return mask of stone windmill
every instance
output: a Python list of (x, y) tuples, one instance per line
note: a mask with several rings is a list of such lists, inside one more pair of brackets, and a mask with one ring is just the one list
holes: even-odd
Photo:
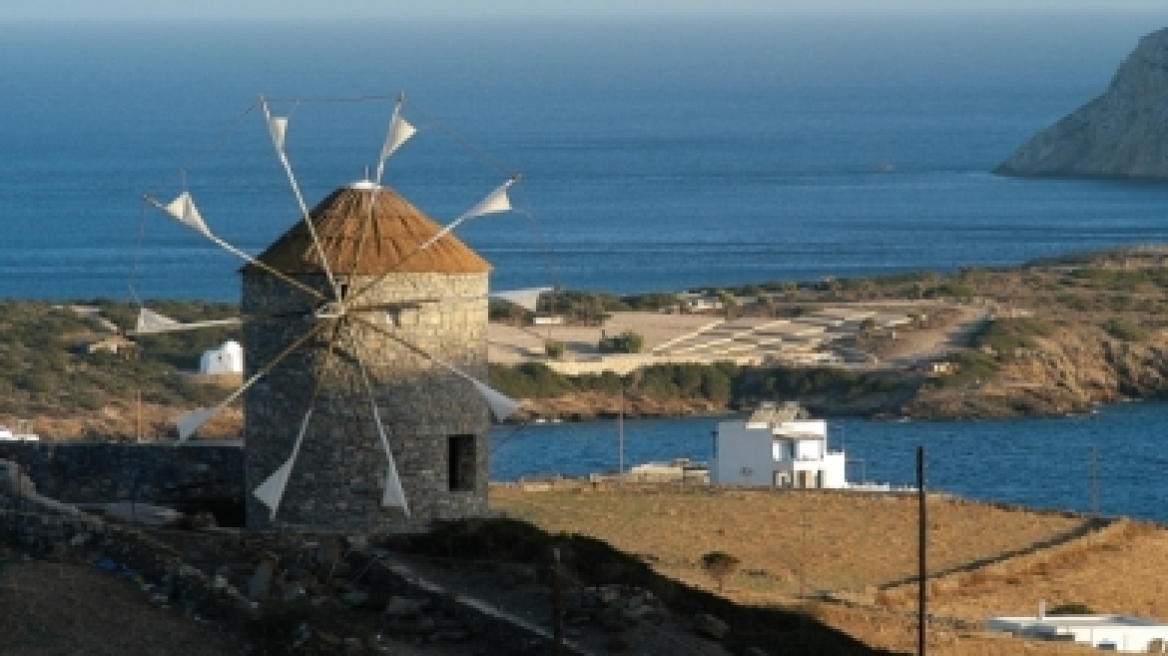
[[(304, 216), (257, 258), (246, 254), (212, 233), (186, 191), (168, 205), (150, 201), (180, 222), (243, 259), (241, 313), (247, 369), (245, 383), (217, 407), (197, 410), (177, 419), (181, 442), (226, 406), (244, 394), (246, 473), (249, 490), (247, 519), (249, 528), (297, 527), (310, 530), (381, 531), (406, 522), (480, 515), (486, 510), (487, 460), (486, 439), (491, 417), (501, 421), (518, 405), (481, 382), (486, 377), (488, 264), (453, 235), (453, 229), (464, 220), (510, 209), (507, 193), (514, 176), (463, 216), (443, 228), (380, 181), (385, 162), (415, 131), (401, 115), (402, 99), (396, 103), (374, 177), (334, 191), (309, 212), (284, 149), (288, 119), (272, 115), (262, 97), (260, 103), (277, 153)], [(221, 322), (178, 324), (143, 308), (137, 334), (196, 328)]]

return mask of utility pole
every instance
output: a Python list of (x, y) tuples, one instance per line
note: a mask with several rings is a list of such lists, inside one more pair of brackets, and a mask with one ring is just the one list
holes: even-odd
[(806, 505), (800, 509), (800, 522), (801, 528), (799, 568), (798, 579), (799, 577), (799, 598), (804, 599), (806, 592), (807, 540), (808, 522)]
[(620, 390), (620, 402), (618, 416), (618, 482), (623, 483), (624, 477), (624, 423), (625, 401), (625, 387), (622, 380)]
[(917, 460), (916, 464), (917, 474), (918, 498), (919, 511), (918, 528), (918, 656), (926, 656), (927, 584), (927, 568), (926, 564), (927, 548), (927, 512), (925, 478), (925, 450), (923, 446), (918, 446), (916, 452)]

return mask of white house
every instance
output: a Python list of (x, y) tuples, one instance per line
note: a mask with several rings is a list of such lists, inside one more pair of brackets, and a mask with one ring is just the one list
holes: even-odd
[(986, 630), (1012, 633), (1018, 637), (1034, 640), (1070, 642), (1091, 646), (1101, 650), (1134, 653), (1168, 653), (1168, 626), (1155, 620), (1123, 615), (1045, 615), (1044, 604), (1040, 602), (1038, 614), (1032, 617), (993, 617), (985, 620)]
[(206, 350), (202, 355), (199, 368), (199, 374), (206, 375), (242, 374), (244, 365), (243, 356), (243, 350), (240, 344), (230, 339), (217, 349)]
[(808, 419), (805, 410), (792, 402), (779, 406), (768, 403), (761, 406), (745, 421), (720, 422), (714, 437), (714, 456), (710, 468), (711, 483), (725, 485), (746, 485), (803, 488), (847, 488), (845, 454), (841, 451), (828, 451), (826, 421)]

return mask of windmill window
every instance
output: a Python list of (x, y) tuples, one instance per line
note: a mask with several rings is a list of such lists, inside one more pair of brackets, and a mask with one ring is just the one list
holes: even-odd
[(450, 491), (473, 491), (476, 487), (476, 470), (475, 435), (454, 435), (448, 437), (448, 482)]

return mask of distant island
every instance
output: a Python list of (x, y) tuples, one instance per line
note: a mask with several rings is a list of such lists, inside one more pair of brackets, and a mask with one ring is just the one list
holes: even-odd
[(1142, 38), (1136, 48), (1119, 68), (1107, 90), (1101, 95), (1032, 138), (995, 169), (993, 173), (1016, 176), (1168, 179), (1168, 29), (1161, 29)]
[[(528, 311), (507, 305), (493, 306), (491, 386), (524, 402), (520, 421), (584, 420), (617, 416), (673, 416), (749, 409), (762, 400), (798, 400), (816, 414), (925, 419), (1046, 417), (1090, 413), (1096, 404), (1126, 400), (1168, 398), (1168, 246), (1145, 246), (1034, 262), (1006, 269), (963, 269), (951, 274), (923, 272), (811, 282), (771, 281), (734, 289), (701, 290), (724, 301), (722, 307), (680, 314), (678, 293), (618, 297), (598, 292), (559, 292), (547, 310), (564, 325), (539, 325)], [(194, 374), (200, 353), (238, 335), (238, 328), (156, 335), (129, 342), (123, 336), (136, 317), (133, 305), (103, 300), (71, 305), (5, 300), (5, 328), (0, 343), (0, 425), (26, 426), (47, 439), (126, 439), (171, 435), (173, 418), (181, 412), (219, 402), (237, 382)], [(803, 365), (778, 359), (751, 364), (732, 361), (741, 344), (728, 334), (730, 326), (762, 325), (750, 335), (757, 342), (788, 341), (791, 328), (823, 321), (833, 309), (877, 318), (820, 328), (839, 335), (818, 349), (827, 360)], [(639, 360), (637, 370), (579, 370), (593, 361), (596, 342), (607, 330), (611, 340), (626, 327), (645, 336), (644, 352), (615, 355)], [(702, 335), (702, 349), (722, 348), (701, 363), (656, 356), (665, 344), (681, 344), (661, 328), (668, 323)], [(232, 316), (234, 304), (192, 301), (153, 302), (150, 306), (181, 321)], [(233, 437), (242, 426), (242, 412), (232, 407), (203, 432), (204, 437)], [(883, 318), (895, 315), (911, 318), (891, 329)]]

